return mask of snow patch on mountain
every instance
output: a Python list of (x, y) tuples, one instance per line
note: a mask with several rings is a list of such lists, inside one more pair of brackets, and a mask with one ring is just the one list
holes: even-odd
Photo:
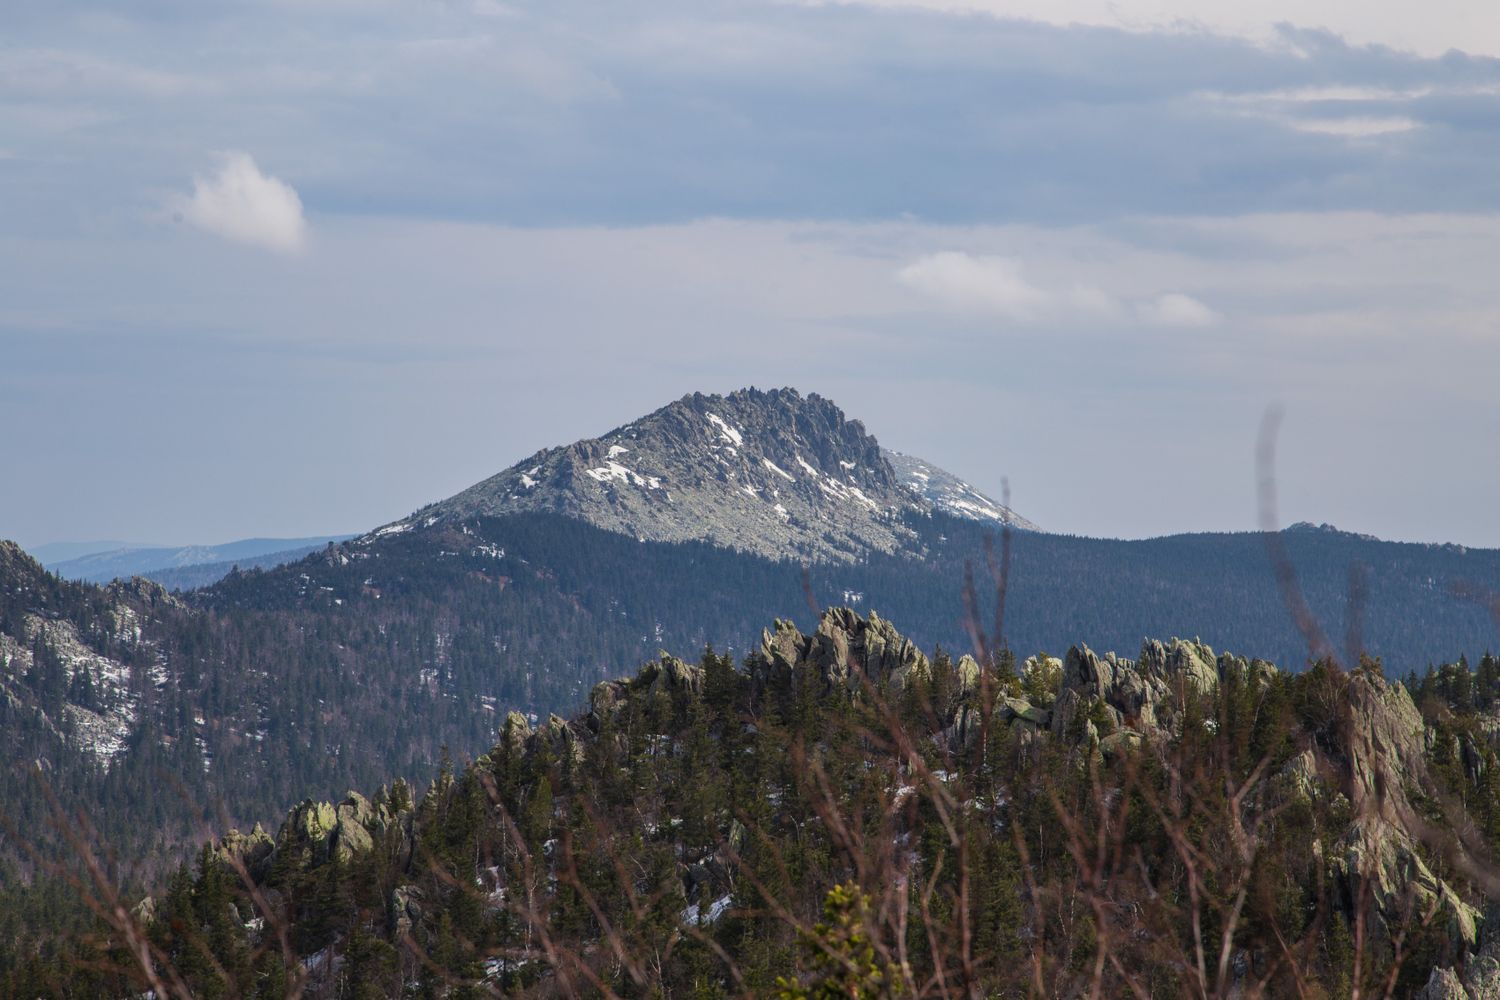
[(913, 456), (886, 450), (885, 457), (910, 491), (937, 509), (954, 516), (981, 522), (1007, 525), (1020, 530), (1040, 531), (1038, 526), (949, 472)]
[(725, 439), (737, 446), (743, 446), (743, 434), (739, 429), (732, 427), (714, 413), (705, 414), (709, 422), (717, 426)]

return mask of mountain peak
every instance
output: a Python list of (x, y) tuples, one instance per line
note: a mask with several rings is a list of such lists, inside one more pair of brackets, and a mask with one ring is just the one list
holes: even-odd
[[(975, 491), (969, 510), (943, 505), (909, 486), (873, 435), (828, 398), (790, 388), (759, 389), (751, 387), (724, 395), (692, 393), (599, 437), (544, 451), (418, 514), (424, 523), (532, 511), (560, 512), (645, 541), (702, 540), (775, 558), (855, 560), (872, 551), (896, 552), (916, 539), (905, 517), (938, 509), (999, 521), (999, 505)], [(400, 530), (405, 521), (380, 530)]]

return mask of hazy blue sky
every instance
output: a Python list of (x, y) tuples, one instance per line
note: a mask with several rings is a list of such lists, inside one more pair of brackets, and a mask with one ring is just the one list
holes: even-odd
[(833, 397), (890, 446), (919, 454), (994, 491), (1008, 474), (1019, 511), (1055, 531), (1129, 536), (1254, 526), (1252, 443), (1266, 405), (1284, 403), (1284, 515), (1399, 538), (1500, 546), (1500, 328), (1500, 19), (1475, 2), (983, 0), (842, 3), (576, 0), (139, 0), (129, 5), (9, 0), (0, 47), (0, 426), (6, 430), (0, 533), (30, 543), (100, 536), (172, 542), (362, 530), (456, 491), (541, 448), (605, 431), (687, 392), (787, 384)]

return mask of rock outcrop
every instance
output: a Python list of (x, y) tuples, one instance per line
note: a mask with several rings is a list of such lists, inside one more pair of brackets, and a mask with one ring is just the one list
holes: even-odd
[(1404, 686), (1387, 683), (1379, 674), (1362, 669), (1349, 672), (1343, 689), (1348, 709), (1341, 792), (1351, 800), (1355, 819), (1339, 845), (1335, 868), (1352, 886), (1360, 880), (1368, 881), (1381, 914), (1401, 913), (1410, 905), (1417, 913), (1432, 910), (1455, 947), (1473, 947), (1484, 917), (1428, 869), (1417, 848), (1426, 824), (1410, 801), (1408, 789), (1432, 788), (1424, 754), (1425, 727), (1420, 714)]
[[(589, 728), (597, 732), (605, 720), (613, 715), (632, 695), (647, 693), (664, 697), (670, 700), (703, 693), (704, 671), (702, 667), (687, 663), (662, 651), (658, 660), (647, 662), (633, 678), (600, 682), (590, 692), (587, 722)], [(573, 737), (554, 726), (554, 732), (560, 739), (569, 740)]]
[(303, 864), (317, 865), (330, 860), (346, 861), (359, 854), (369, 851), (386, 831), (396, 827), (409, 828), (410, 813), (398, 814), (386, 805), (375, 805), (359, 793), (352, 791), (341, 801), (334, 803), (305, 800), (291, 810), (278, 832), (273, 850), (266, 852), (262, 865), (274, 865), (277, 855), (292, 854)]
[(1118, 658), (1112, 651), (1101, 657), (1086, 646), (1071, 647), (1061, 666), (1060, 687), (1052, 707), (1051, 730), (1057, 736), (1069, 735), (1091, 713), (1105, 722), (1109, 734), (1121, 734), (1110, 743), (1113, 750), (1140, 742), (1146, 735), (1174, 730), (1185, 697), (1211, 697), (1227, 672), (1236, 671), (1263, 686), (1275, 672), (1267, 663), (1253, 670), (1247, 662), (1229, 656), (1215, 658), (1213, 651), (1201, 642), (1174, 639), (1167, 643), (1147, 639), (1137, 660)]
[(1446, 967), (1435, 968), (1423, 989), (1415, 995), (1414, 1000), (1500, 1000), (1500, 934), (1487, 934), (1478, 950), (1468, 956), (1461, 969)]
[[(847, 607), (825, 610), (813, 635), (803, 635), (793, 623), (777, 619), (773, 630), (764, 630), (760, 647), (749, 656), (747, 664), (752, 682), (762, 685), (786, 684), (805, 671), (814, 671), (827, 685), (857, 689), (865, 683), (887, 684), (898, 691), (919, 678), (931, 678), (931, 666), (925, 654), (874, 611), (865, 619)], [(977, 682), (978, 670), (975, 663), (971, 671), (971, 683)]]

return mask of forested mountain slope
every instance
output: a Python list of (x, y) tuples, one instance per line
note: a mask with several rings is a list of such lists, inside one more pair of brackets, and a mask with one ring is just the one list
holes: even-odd
[[(59, 583), (13, 550), (5, 569), (4, 738), (12, 761), (35, 762), (69, 802), (90, 804), (129, 860), (180, 840), (199, 808), (222, 802), (234, 823), (268, 822), (300, 794), (330, 795), (402, 775), (417, 779), (431, 773), (444, 744), (460, 757), (487, 748), (504, 713), (568, 711), (601, 679), (628, 673), (662, 649), (690, 651), (710, 645), (740, 656), (772, 617), (811, 620), (800, 567), (700, 543), (645, 543), (562, 516), (528, 515), (431, 526), (335, 546), (289, 566), (234, 575), (213, 588), (176, 599), (147, 585), (102, 588)], [(1088, 635), (1102, 648), (1133, 655), (1146, 635), (1214, 635), (1297, 668), (1306, 660), (1305, 646), (1286, 615), (1259, 535), (1204, 535), (1124, 543), (1024, 533), (1015, 535), (1005, 637), (1015, 651), (1060, 650)], [(1297, 531), (1284, 534), (1315, 612), (1342, 637), (1350, 564), (1371, 567), (1361, 629), (1365, 647), (1399, 675), (1495, 647), (1495, 627), (1482, 605), (1456, 599), (1448, 588), (1463, 581), (1500, 591), (1500, 553), (1377, 542), (1340, 533)], [(811, 565), (807, 578), (815, 602), (877, 609), (903, 622), (922, 645), (965, 651), (963, 564), (973, 560), (987, 624), (991, 608), (981, 525), (935, 514), (909, 522), (929, 552), (925, 560), (874, 554), (859, 564)], [(32, 778), (14, 766), (0, 776), (7, 812), (34, 821), (42, 808)]]
[[(1482, 907), (1500, 837), (1500, 762), (1494, 748), (1500, 662), (1443, 668), (1404, 688), (1371, 663), (1290, 673), (1190, 641), (1146, 642), (1136, 660), (1071, 647), (1064, 659), (928, 657), (884, 619), (833, 609), (810, 635), (779, 621), (743, 660), (706, 654), (696, 666), (664, 655), (627, 680), (598, 684), (583, 710), (536, 725), (513, 713), (472, 766), (443, 770), (417, 795), (405, 781), (293, 808), (275, 832), (230, 833), (208, 845), (156, 895), (59, 949), (11, 963), (2, 984), (11, 996), (60, 988), (117, 996), (153, 988), (159, 995), (462, 996), (906, 997), (1411, 995), (1456, 1000), (1498, 988), (1495, 932)], [(145, 963), (120, 947), (130, 933), (150, 944)]]

